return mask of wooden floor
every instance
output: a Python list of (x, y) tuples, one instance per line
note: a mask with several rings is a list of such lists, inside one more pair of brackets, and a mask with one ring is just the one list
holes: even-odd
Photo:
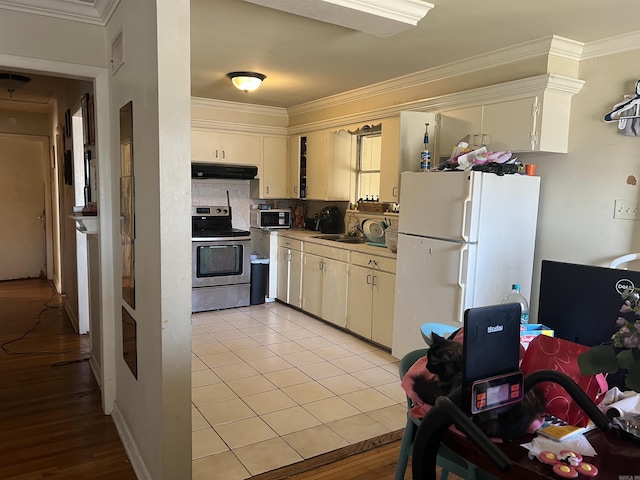
[[(316, 465), (307, 469), (302, 465), (294, 465), (252, 477), (250, 480), (332, 480), (338, 479), (343, 480), (394, 480), (400, 445), (400, 439), (387, 444), (322, 465)], [(412, 480), (411, 463), (410, 461), (405, 474), (404, 480)], [(296, 470), (304, 470), (297, 473)]]
[(87, 361), (89, 356), (88, 337), (76, 334), (60, 303), (60, 298), (45, 280), (21, 280), (0, 283), (0, 422), (0, 479), (114, 479), (123, 480), (136, 478), (111, 418), (102, 413), (100, 391)]

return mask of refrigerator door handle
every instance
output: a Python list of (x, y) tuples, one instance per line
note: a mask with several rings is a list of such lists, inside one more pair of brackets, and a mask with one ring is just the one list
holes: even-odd
[(463, 316), (465, 307), (466, 289), (466, 283), (463, 283), (463, 279), (466, 277), (466, 273), (464, 267), (468, 262), (468, 254), (469, 246), (470, 245), (466, 244), (461, 247), (459, 254), (458, 283), (460, 290), (458, 304), (458, 320), (463, 323)]
[(472, 202), (471, 198), (472, 192), (472, 188), (470, 184), (468, 193), (466, 197), (463, 202), (463, 210), (461, 232), (461, 237), (465, 242), (469, 242), (469, 236), (467, 230), (467, 222), (470, 215), (470, 209)]

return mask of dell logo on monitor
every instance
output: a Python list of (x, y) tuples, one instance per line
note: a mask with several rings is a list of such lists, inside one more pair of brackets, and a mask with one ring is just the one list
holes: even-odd
[(498, 325), (494, 326), (488, 326), (487, 329), (487, 333), (493, 333), (503, 331), (504, 328), (503, 325)]
[(632, 290), (636, 289), (632, 281), (628, 279), (619, 279), (615, 286), (616, 290), (619, 294), (621, 294), (626, 290)]

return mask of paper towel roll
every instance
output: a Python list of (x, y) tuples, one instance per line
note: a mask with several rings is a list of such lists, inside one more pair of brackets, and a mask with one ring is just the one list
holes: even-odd
[(636, 395), (622, 399), (607, 406), (604, 412), (609, 419), (616, 417), (624, 417), (626, 416), (640, 414), (640, 394), (636, 394)]

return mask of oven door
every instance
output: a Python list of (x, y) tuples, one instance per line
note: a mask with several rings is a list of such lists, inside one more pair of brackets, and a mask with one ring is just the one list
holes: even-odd
[(192, 287), (202, 287), (250, 283), (250, 238), (242, 239), (223, 238), (212, 240), (192, 240)]

